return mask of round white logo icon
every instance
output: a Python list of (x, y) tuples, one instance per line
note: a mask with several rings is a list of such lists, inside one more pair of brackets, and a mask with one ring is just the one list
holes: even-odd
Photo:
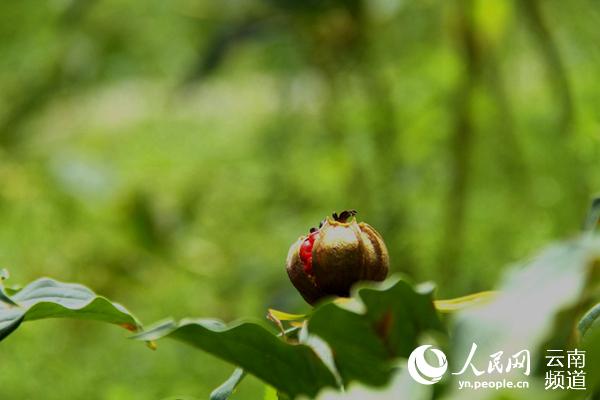
[[(408, 361), (408, 369), (410, 376), (417, 382), (426, 385), (431, 385), (438, 382), (447, 370), (448, 366), (447, 360), (445, 355), (440, 349), (431, 348), (431, 345), (423, 345), (416, 348), (410, 355)], [(438, 366), (433, 366), (429, 364), (425, 358), (425, 353), (429, 349), (436, 356), (437, 360)]]

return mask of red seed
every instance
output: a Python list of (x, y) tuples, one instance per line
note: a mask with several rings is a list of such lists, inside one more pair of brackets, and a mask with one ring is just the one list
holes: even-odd
[(308, 275), (312, 275), (312, 251), (316, 238), (318, 234), (318, 231), (314, 231), (309, 234), (303, 242), (300, 248), (300, 258), (304, 265), (304, 270)]
[(304, 270), (306, 274), (311, 275), (312, 275), (312, 256), (308, 257), (304, 263)]

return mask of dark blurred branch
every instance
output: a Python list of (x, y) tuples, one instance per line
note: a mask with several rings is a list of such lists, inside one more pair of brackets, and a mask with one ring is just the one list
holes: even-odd
[[(572, 137), (571, 132), (575, 116), (572, 95), (567, 72), (552, 33), (545, 20), (538, 0), (521, 0), (516, 2), (521, 8), (525, 20), (532, 33), (537, 41), (549, 72), (551, 81), (554, 85), (556, 97), (560, 107), (558, 125), (556, 131), (560, 134), (560, 138)], [(560, 141), (558, 146), (563, 163), (560, 169), (555, 171), (555, 176), (560, 179), (566, 193), (565, 202), (578, 204), (580, 207), (565, 207), (566, 204), (558, 204), (557, 209), (554, 213), (556, 234), (562, 235), (567, 227), (576, 228), (575, 222), (579, 216), (575, 210), (583, 208), (590, 195), (589, 183), (586, 174), (587, 170), (582, 164), (582, 160), (570, 148), (569, 141)]]
[(236, 47), (247, 41), (254, 39), (266, 30), (271, 20), (263, 16), (252, 16), (240, 21), (228, 24), (217, 32), (209, 39), (208, 44), (203, 44), (201, 49), (198, 53), (198, 57), (192, 68), (182, 83), (184, 86), (201, 80), (213, 73), (221, 66), (230, 52)]
[(0, 147), (7, 148), (12, 148), (22, 140), (20, 129), (21, 125), (25, 122), (37, 111), (46, 105), (61, 86), (62, 69), (60, 63), (55, 64), (44, 79), (34, 86), (22, 88), (22, 96), (17, 98), (12, 102), (12, 106), (8, 112), (6, 117), (0, 122)]
[(451, 179), (446, 202), (447, 206), (438, 262), (442, 270), (440, 274), (443, 283), (447, 283), (457, 278), (456, 274), (460, 259), (464, 238), (466, 206), (470, 177), (470, 161), (472, 153), (473, 137), (474, 131), (472, 109), (473, 94), (481, 71), (481, 60), (474, 25), (472, 19), (472, 6), (470, 0), (460, 0), (457, 2), (458, 8), (458, 38), (460, 43), (465, 70), (454, 101), (457, 107), (455, 123), (450, 144), (451, 155), (450, 166)]
[(548, 69), (557, 94), (557, 99), (560, 104), (560, 113), (559, 133), (568, 133), (572, 123), (574, 114), (572, 96), (565, 67), (556, 44), (541, 12), (538, 0), (520, 0), (516, 3), (521, 6), (522, 13), (528, 25), (538, 42), (543, 55), (546, 60)]
[[(62, 51), (52, 63), (43, 79), (33, 80), (37, 83), (32, 84), (28, 82), (20, 91), (19, 95), (9, 104), (13, 105), (8, 111), (5, 118), (0, 123), (0, 147), (7, 148), (13, 148), (24, 139), (20, 128), (34, 113), (45, 107), (64, 86), (71, 83), (65, 76), (65, 54), (69, 44), (65, 37), (65, 44)], [(77, 0), (72, 2), (58, 19), (59, 27), (66, 33), (77, 25), (84, 17), (96, 0)]]
[(398, 196), (404, 165), (402, 150), (398, 150), (400, 135), (397, 125), (398, 120), (396, 106), (391, 95), (389, 83), (378, 73), (376, 68), (365, 68), (362, 77), (369, 102), (370, 109), (369, 114), (377, 157), (373, 162), (378, 171), (378, 184), (382, 189), (384, 196), (381, 200), (385, 201), (385, 212), (382, 220), (378, 222), (379, 228), (384, 237), (393, 237), (400, 238), (400, 242), (390, 248), (390, 256), (394, 264), (400, 266), (404, 272), (414, 272), (415, 263), (411, 248), (404, 240), (407, 236), (406, 231), (408, 226), (406, 214), (406, 205), (402, 196)]
[(499, 163), (503, 166), (503, 170), (507, 177), (512, 182), (519, 183), (520, 188), (526, 190), (529, 186), (529, 177), (525, 160), (515, 133), (514, 116), (504, 78), (493, 49), (488, 49), (485, 62), (485, 80), (491, 91), (496, 107), (498, 113), (496, 121), (499, 146), (495, 152), (499, 158)]

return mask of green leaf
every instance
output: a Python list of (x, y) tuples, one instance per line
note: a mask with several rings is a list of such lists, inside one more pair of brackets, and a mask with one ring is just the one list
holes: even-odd
[(280, 321), (296, 321), (301, 320), (307, 317), (305, 314), (293, 314), (269, 308), (268, 310), (268, 314)]
[(584, 337), (588, 330), (593, 326), (596, 321), (600, 321), (600, 303), (598, 303), (588, 311), (581, 319), (578, 324), (578, 329), (581, 336)]
[[(529, 350), (531, 354), (531, 368), (535, 374), (537, 362), (543, 362), (545, 350), (550, 348), (565, 349), (572, 339), (567, 336), (575, 331), (577, 313), (571, 311), (578, 309), (585, 300), (593, 270), (598, 268), (597, 260), (600, 255), (600, 241), (585, 238), (552, 246), (528, 263), (514, 268), (507, 274), (496, 297), (487, 304), (465, 310), (457, 314), (452, 333), (452, 353), (448, 356), (460, 369), (469, 354), (472, 344), (478, 344), (472, 363), (481, 371), (487, 367), (491, 354), (501, 351), (508, 357), (522, 350)], [(462, 399), (463, 393), (452, 383), (454, 390), (450, 398)], [(514, 370), (510, 373), (523, 374), (518, 370)]]
[[(356, 291), (356, 298), (349, 301), (323, 304), (308, 315), (308, 329), (299, 336), (300, 343), (287, 343), (260, 325), (250, 322), (228, 325), (216, 320), (184, 320), (178, 323), (168, 321), (133, 337), (142, 340), (153, 340), (168, 337), (182, 341), (203, 350), (240, 367), (292, 398), (302, 394), (313, 398), (323, 387), (339, 387), (340, 378), (344, 385), (354, 380), (375, 386), (384, 386), (392, 376), (397, 358), (408, 355), (416, 345), (418, 337), (426, 331), (443, 329), (433, 304), (431, 286), (416, 290), (403, 280), (393, 278), (381, 284), (366, 285)], [(216, 393), (228, 397), (240, 378), (241, 372), (232, 376)], [(352, 307), (359, 308), (361, 312), (355, 312)]]
[(465, 336), (467, 351), (471, 345), (471, 341), (475, 340), (509, 348), (516, 346), (527, 347), (540, 343), (552, 327), (553, 319), (558, 312), (577, 303), (586, 285), (586, 278), (594, 266), (592, 262), (599, 254), (599, 241), (577, 240), (565, 244), (553, 246), (542, 253), (526, 266), (514, 269), (506, 277), (497, 297), (487, 305), (467, 310), (459, 314), (456, 326)]
[(354, 380), (373, 386), (382, 386), (388, 383), (394, 371), (394, 360), (402, 356), (406, 358), (416, 346), (418, 337), (425, 332), (431, 330), (443, 331), (443, 328), (433, 305), (432, 295), (433, 287), (424, 287), (418, 292), (406, 282), (396, 278), (391, 278), (382, 284), (369, 286), (357, 289), (357, 299), (362, 302), (362, 313), (344, 309), (332, 303), (325, 304), (316, 309), (308, 321), (308, 329), (310, 334), (318, 336), (327, 342), (333, 352), (336, 366), (345, 385)]
[(9, 307), (10, 306), (17, 306), (17, 304), (12, 300), (7, 292), (0, 282), (0, 309)]
[(335, 355), (335, 363), (342, 379), (345, 384), (353, 380), (363, 381), (370, 385), (377, 386), (384, 385), (388, 380), (391, 373), (391, 366), (388, 362), (389, 357), (384, 343), (378, 336), (376, 331), (368, 319), (361, 315), (342, 309), (331, 303), (321, 306), (309, 321), (309, 332), (321, 338), (328, 343)]
[(588, 389), (590, 392), (595, 391), (596, 396), (600, 396), (600, 326), (597, 321), (592, 328), (588, 330), (579, 346), (582, 350), (586, 352), (586, 371), (588, 375)]
[(131, 313), (118, 303), (114, 303), (103, 297), (96, 295), (90, 288), (77, 284), (63, 283), (47, 278), (42, 278), (31, 283), (11, 296), (4, 294), (12, 303), (0, 302), (0, 341), (11, 333), (23, 322), (49, 318), (68, 318), (100, 321), (120, 325), (128, 330), (135, 331), (141, 329), (141, 324)]
[(293, 397), (303, 394), (314, 397), (322, 387), (337, 385), (335, 378), (310, 347), (300, 344), (289, 344), (278, 337), (259, 324), (247, 322), (229, 325), (216, 320), (202, 319), (198, 320), (184, 320), (178, 323), (169, 321), (134, 336), (138, 340), (153, 340), (169, 337), (194, 346), (238, 366), (279, 390)]
[(0, 341), (2, 340), (14, 331), (20, 325), (23, 320), (23, 311), (18, 309), (12, 308), (2, 308), (0, 311)]
[(334, 376), (338, 387), (343, 387), (343, 383), (336, 366), (332, 350), (330, 346), (321, 338), (315, 335), (311, 335), (308, 331), (306, 323), (303, 323), (300, 331), (298, 335), (298, 341), (312, 348), (317, 355)]
[(230, 377), (220, 386), (213, 391), (210, 396), (209, 400), (225, 400), (229, 398), (233, 393), (240, 382), (242, 381), (246, 374), (244, 370), (240, 368), (236, 368)]
[(265, 391), (264, 395), (263, 400), (278, 400), (278, 396), (279, 397), (276, 389), (268, 385), (265, 386)]
[[(211, 394), (210, 400), (225, 400), (229, 398), (233, 393), (238, 385), (239, 385), (246, 375), (246, 371), (241, 368), (236, 368), (230, 377), (224, 383), (214, 390)], [(299, 328), (292, 327), (278, 334), (279, 337), (294, 334)], [(269, 388), (268, 384), (266, 387)]]
[(483, 292), (475, 293), (470, 295), (462, 296), (457, 298), (442, 300), (435, 300), (434, 303), (435, 308), (440, 312), (445, 313), (449, 313), (458, 311), (477, 305), (488, 303), (498, 294), (494, 291), (485, 291)]

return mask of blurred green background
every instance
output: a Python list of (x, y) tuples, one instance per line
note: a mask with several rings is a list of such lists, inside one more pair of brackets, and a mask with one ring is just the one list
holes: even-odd
[[(82, 283), (130, 308), (147, 324), (166, 317), (263, 318), (268, 306), (299, 313), (308, 309), (285, 276), (284, 263), (289, 245), (331, 212), (351, 208), (383, 234), (390, 251), (393, 271), (405, 273), (416, 282), (435, 280), (440, 298), (492, 288), (505, 265), (526, 257), (549, 241), (576, 234), (591, 196), (600, 186), (598, 161), (600, 138), (600, 7), (594, 1), (511, 1), (277, 0), (225, 1), (27, 0), (0, 3), (0, 265), (13, 273), (9, 284), (22, 284), (41, 276)], [(233, 370), (225, 363), (176, 343), (162, 343), (156, 353), (126, 339), (126, 331), (93, 323), (62, 320), (27, 324), (0, 345), (0, 389), (5, 399), (158, 399), (183, 394), (203, 399)], [(247, 378), (235, 399), (257, 399), (263, 391), (260, 382)]]

